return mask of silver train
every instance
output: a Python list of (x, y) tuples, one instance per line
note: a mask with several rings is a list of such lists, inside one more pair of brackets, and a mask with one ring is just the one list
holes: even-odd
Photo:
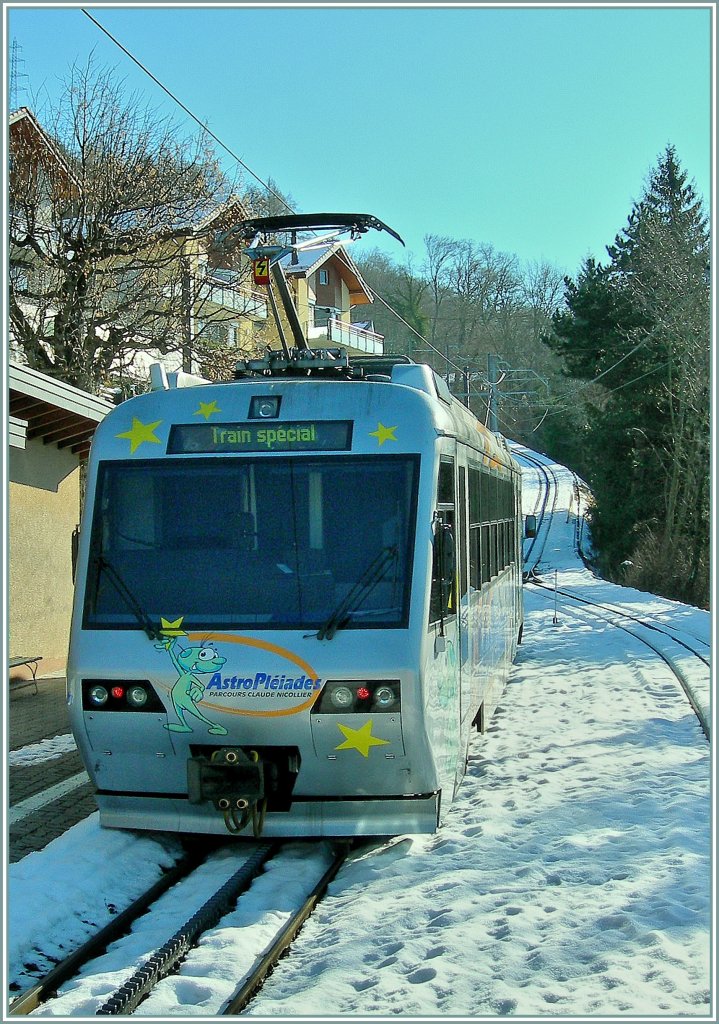
[(428, 366), (408, 362), (350, 364), (343, 350), (293, 351), (290, 359), (276, 356), (242, 367), (236, 382), (184, 386), (183, 375), (117, 407), (97, 429), (89, 463), (68, 664), (68, 700), (74, 736), (94, 785), (102, 826), (193, 833), (278, 836), (362, 836), (435, 831), (464, 777), (471, 731), (484, 731), (502, 693), (522, 630), (520, 469), (503, 440), (484, 428)]

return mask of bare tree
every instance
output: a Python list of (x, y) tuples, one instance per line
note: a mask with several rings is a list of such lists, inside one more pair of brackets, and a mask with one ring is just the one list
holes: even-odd
[(562, 303), (564, 288), (563, 274), (549, 262), (533, 260), (526, 263), (523, 269), (520, 280), (520, 293), (522, 304), (530, 314), (530, 325), (533, 339), (537, 343), (545, 331), (552, 317)]
[(39, 158), (37, 135), (17, 133), (11, 141), (12, 155), (10, 186), (11, 324), (14, 336), (30, 365), (93, 392), (107, 381), (111, 368), (130, 362), (138, 351), (150, 349), (162, 352), (180, 347), (188, 314), (187, 266), (183, 262), (189, 243), (212, 212), (229, 199), (233, 190), (201, 135), (187, 139), (173, 122), (125, 93), (124, 86), (112, 70), (96, 68), (92, 57), (84, 67), (73, 66), (58, 104), (42, 119), (48, 145)]
[(424, 236), (424, 241), (426, 252), (426, 258), (422, 266), (422, 271), (428, 283), (432, 306), (429, 323), (430, 327), (430, 341), (435, 348), (438, 343), (438, 326), (443, 304), (452, 293), (452, 289), (450, 276), (452, 261), (456, 244), (454, 240), (447, 236), (429, 235)]

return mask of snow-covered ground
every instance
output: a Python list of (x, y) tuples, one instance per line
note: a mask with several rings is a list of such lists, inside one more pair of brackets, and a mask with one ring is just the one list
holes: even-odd
[[(245, 1015), (261, 1019), (426, 1017), (683, 1018), (712, 1020), (710, 945), (712, 931), (710, 749), (688, 701), (669, 670), (637, 639), (586, 613), (561, 606), (556, 620), (552, 597), (532, 586), (526, 589), (524, 640), (505, 695), (488, 733), (474, 739), (467, 778), (440, 831), (434, 836), (408, 836), (358, 849), (331, 884), (327, 896)], [(77, 944), (148, 885), (181, 852), (173, 838), (100, 831), (95, 814), (58, 839), (8, 868), (8, 981), (29, 982), (27, 965), (63, 955), (60, 944)], [(251, 889), (251, 898), (221, 922), (136, 1012), (152, 1019), (216, 1015), (244, 963), (248, 967), (305, 884), (321, 875), (330, 857), (328, 843), (290, 844)], [(128, 941), (114, 946), (38, 1014), (89, 1017), (124, 979), (131, 957), (138, 966), (238, 864), (232, 848), (224, 848), (183, 891), (166, 894), (159, 910), (141, 921)], [(709, 641), (709, 613), (598, 581), (573, 553), (573, 477), (555, 465), (561, 491), (538, 571), (565, 587)], [(532, 509), (536, 473), (525, 473), (525, 509)], [(709, 706), (709, 671), (696, 682)], [(53, 746), (26, 756), (59, 756)], [(263, 933), (246, 926), (259, 917)]]

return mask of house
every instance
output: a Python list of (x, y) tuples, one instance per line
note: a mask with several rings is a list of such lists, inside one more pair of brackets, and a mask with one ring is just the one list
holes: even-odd
[[(78, 182), (63, 152), (44, 130), (28, 107), (23, 107), (10, 114), (8, 135), (9, 147), (9, 204), (11, 223), (9, 254), (9, 266), (11, 285), (11, 311), (13, 301), (17, 303), (29, 325), (40, 334), (49, 334), (57, 311), (50, 295), (44, 301), (41, 293), (52, 291), (42, 287), (42, 272), (38, 267), (34, 246), (47, 251), (55, 241), (53, 202), (72, 202), (78, 191)], [(17, 356), (20, 351), (12, 328), (13, 315), (10, 332), (10, 352)]]
[[(88, 330), (117, 355), (113, 362), (104, 361), (108, 396), (117, 389), (125, 396), (146, 387), (150, 363), (161, 361), (167, 370), (198, 369), (200, 359), (218, 349), (250, 356), (266, 346), (267, 297), (252, 287), (250, 263), (239, 251), (229, 252), (216, 243), (222, 232), (248, 216), (247, 206), (235, 196), (200, 222), (188, 225), (186, 231), (173, 227), (164, 240), (157, 235), (144, 252), (131, 245), (127, 255), (117, 257), (114, 246), (93, 266), (93, 302), (87, 301)], [(10, 193), (11, 352), (20, 363), (28, 360), (19, 339), (30, 333), (51, 340), (58, 328), (58, 291), (74, 253), (64, 250), (64, 226), (69, 224), (73, 240), (80, 231), (102, 229), (102, 224), (90, 218), (85, 226), (76, 216), (81, 186), (73, 172), (71, 159), (42, 127), (30, 109), (23, 107), (9, 115)], [(51, 345), (40, 342), (32, 358), (33, 364), (52, 373)], [(48, 366), (42, 365), (43, 348), (48, 354)]]
[[(194, 348), (199, 340), (235, 349), (238, 355), (253, 354), (270, 339), (265, 330), (268, 323), (268, 302), (266, 293), (253, 286), (250, 260), (236, 247), (225, 247), (221, 241), (226, 232), (242, 220), (251, 216), (251, 212), (241, 197), (234, 197), (199, 224), (185, 244), (183, 256), (187, 263), (192, 300), (188, 336), (191, 340), (190, 349)], [(190, 371), (200, 368), (186, 361), (183, 369)]]
[[(77, 179), (61, 149), (44, 130), (30, 109), (25, 106), (9, 114), (10, 191), (16, 192), (21, 182), (27, 184), (29, 178), (36, 184), (43, 178), (51, 177), (59, 183), (61, 191), (69, 197), (76, 194), (78, 186)], [(43, 189), (39, 188), (36, 193), (42, 195)]]
[(8, 492), (8, 656), (41, 655), (43, 673), (62, 675), (65, 671), (73, 595), (73, 536), (81, 516), (81, 464), (86, 460), (96, 426), (114, 406), (110, 403), (27, 367), (11, 361), (8, 368), (9, 457)]
[(351, 256), (340, 242), (329, 245), (323, 245), (284, 256), (280, 262), (291, 288), (301, 325), (310, 346), (324, 347), (345, 346), (351, 355), (383, 355), (383, 337), (370, 329), (350, 322), (352, 307), (373, 303), (373, 296)]
[[(94, 384), (106, 396), (124, 397), (147, 388), (150, 364), (160, 361), (168, 372), (180, 369), (216, 378), (231, 377), (235, 361), (281, 345), (267, 289), (253, 285), (250, 262), (240, 246), (223, 244), (236, 226), (252, 214), (241, 197), (233, 197), (199, 223), (189, 225), (183, 234), (173, 230), (164, 241), (155, 239), (144, 253), (97, 261), (94, 273), (94, 302), (84, 322), (86, 337), (99, 339), (92, 367), (104, 366), (104, 380)], [(59, 329), (67, 329), (68, 309), (62, 309), (58, 297), (68, 255), (60, 250), (65, 224), (71, 224), (74, 238), (76, 201), (81, 190), (70, 159), (26, 106), (9, 115), (11, 243), (10, 349), (15, 360), (27, 362), (26, 353), (18, 338), (32, 334), (43, 337), (31, 358), (32, 364), (52, 374), (51, 341)], [(372, 296), (351, 256), (340, 243), (319, 245), (285, 257), (283, 265), (299, 315), (303, 334), (310, 346), (344, 346), (353, 354), (382, 354), (384, 340), (370, 328), (350, 323), (351, 308), (373, 302)], [(33, 244), (25, 244), (25, 235), (32, 236)]]

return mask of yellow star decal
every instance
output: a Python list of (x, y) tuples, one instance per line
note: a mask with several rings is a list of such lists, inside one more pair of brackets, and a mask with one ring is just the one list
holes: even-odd
[(217, 406), (217, 401), (213, 401), (210, 403), (199, 402), (199, 408), (193, 415), (204, 416), (206, 422), (212, 414), (222, 412)]
[(186, 632), (180, 628), (180, 627), (185, 616), (180, 616), (177, 620), (170, 621), (161, 616), (161, 635), (169, 637), (178, 636), (187, 636)]
[(129, 439), (131, 444), (130, 451), (132, 455), (143, 442), (161, 443), (161, 440), (155, 436), (154, 431), (163, 421), (158, 421), (148, 424), (144, 424), (135, 417), (133, 417), (132, 428), (126, 432), (115, 435), (118, 438), (124, 438)]
[(389, 741), (377, 738), (371, 735), (373, 720), (368, 720), (361, 728), (356, 730), (338, 723), (338, 727), (345, 737), (345, 740), (335, 748), (336, 750), (347, 749), (357, 749), (364, 757), (368, 757), (369, 748), (376, 745), (384, 745), (389, 744)]
[(373, 432), (370, 432), (370, 436), (376, 436), (381, 447), (385, 441), (389, 440), (398, 441), (393, 432), (397, 429), (397, 425), (390, 427), (386, 427), (379, 421), (377, 430)]

